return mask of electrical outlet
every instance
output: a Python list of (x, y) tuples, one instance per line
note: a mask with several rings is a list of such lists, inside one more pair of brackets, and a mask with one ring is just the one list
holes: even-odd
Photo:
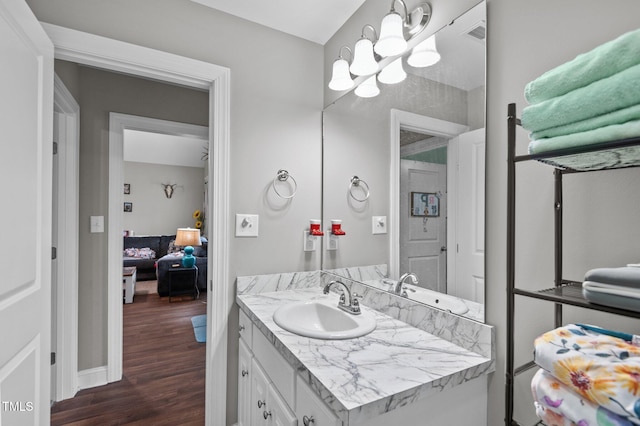
[(236, 214), (236, 237), (258, 237), (258, 232), (259, 216), (252, 214)]
[(385, 216), (373, 216), (372, 219), (372, 234), (386, 234), (387, 232), (387, 217)]
[(317, 248), (316, 242), (318, 237), (310, 235), (310, 234), (309, 230), (305, 230), (304, 233), (304, 241), (303, 248), (305, 252), (309, 252), (316, 251), (316, 246)]
[(329, 233), (327, 235), (327, 250), (338, 250), (339, 242), (338, 244), (339, 238), (339, 237), (333, 234)]

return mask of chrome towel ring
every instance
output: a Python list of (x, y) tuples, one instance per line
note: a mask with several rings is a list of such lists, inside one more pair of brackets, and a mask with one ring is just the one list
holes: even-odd
[[(354, 175), (350, 180), (349, 191), (349, 195), (355, 200), (360, 202), (364, 202), (368, 199), (370, 194), (370, 190), (368, 185), (365, 181)], [(358, 188), (362, 186), (365, 193), (364, 197), (360, 198), (356, 197), (353, 192), (354, 188)]]
[[(293, 198), (296, 194), (298, 189), (296, 179), (291, 175), (290, 175), (288, 171), (282, 169), (277, 172), (276, 176), (273, 180), (272, 185), (274, 190), (278, 196), (284, 199), (289, 199)], [(283, 195), (278, 191), (276, 183), (278, 181), (282, 182), (286, 182), (290, 177), (293, 183), (293, 187), (292, 191), (290, 195)]]

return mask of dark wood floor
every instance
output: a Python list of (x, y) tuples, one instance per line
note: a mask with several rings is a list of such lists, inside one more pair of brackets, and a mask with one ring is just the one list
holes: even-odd
[(205, 400), (205, 344), (196, 342), (190, 317), (206, 313), (206, 293), (201, 293), (199, 300), (192, 300), (188, 297), (173, 298), (170, 304), (167, 297), (160, 298), (155, 291), (155, 281), (138, 282), (134, 303), (123, 305), (123, 351), (123, 380), (103, 386), (78, 392), (74, 398), (57, 403), (51, 408), (51, 425), (95, 426), (120, 425), (203, 425)]

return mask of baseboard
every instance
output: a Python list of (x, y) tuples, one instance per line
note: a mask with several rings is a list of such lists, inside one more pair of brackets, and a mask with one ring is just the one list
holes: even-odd
[(107, 366), (103, 366), (85, 370), (83, 370), (78, 372), (78, 388), (79, 390), (91, 388), (104, 385), (108, 383), (107, 378)]

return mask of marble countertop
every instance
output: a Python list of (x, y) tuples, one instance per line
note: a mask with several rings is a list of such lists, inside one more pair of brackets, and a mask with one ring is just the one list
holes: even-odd
[(338, 302), (338, 294), (323, 295), (320, 289), (305, 289), (253, 294), (238, 295), (236, 299), (240, 308), (267, 337), (284, 357), (310, 385), (323, 400), (346, 422), (360, 422), (429, 396), (492, 371), (492, 360), (362, 305), (363, 311), (368, 311), (376, 317), (377, 328), (368, 335), (356, 339), (344, 340), (324, 340), (302, 337), (284, 330), (275, 324), (272, 317), (276, 309), (288, 302), (317, 299)]

